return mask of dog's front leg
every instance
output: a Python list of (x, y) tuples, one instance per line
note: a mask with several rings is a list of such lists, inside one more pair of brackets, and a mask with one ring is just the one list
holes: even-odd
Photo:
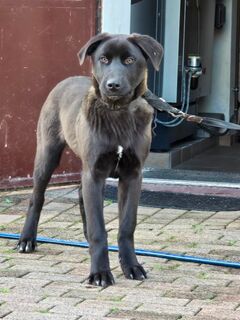
[(118, 195), (119, 211), (119, 232), (118, 236), (119, 252), (119, 257), (121, 266), (124, 274), (128, 279), (132, 279), (141, 280), (146, 278), (146, 273), (143, 267), (138, 263), (135, 252), (134, 245), (134, 233), (136, 225), (137, 219), (137, 209), (140, 195), (141, 187), (141, 182), (142, 178), (140, 172), (139, 175), (134, 177), (128, 177), (124, 179), (119, 179)]
[(90, 247), (91, 263), (91, 269), (89, 279), (89, 283), (92, 284), (105, 287), (114, 283), (114, 280), (110, 269), (108, 253), (107, 234), (104, 224), (103, 209), (103, 191), (104, 187), (105, 179), (99, 178), (94, 178), (90, 172), (83, 172), (82, 179), (82, 191), (84, 204), (86, 212), (87, 232), (88, 239)]

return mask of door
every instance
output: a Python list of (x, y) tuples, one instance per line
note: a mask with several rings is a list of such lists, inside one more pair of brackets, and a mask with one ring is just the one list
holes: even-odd
[[(0, 75), (1, 79), (0, 94), (0, 188), (28, 185), (32, 183), (32, 173), (36, 142), (36, 129), (37, 121), (41, 107), (49, 92), (58, 82), (69, 76), (90, 74), (90, 67), (89, 62), (80, 68), (77, 57), (77, 53), (82, 45), (95, 33), (96, 19), (96, 0), (0, 0)], [(69, 181), (79, 178), (80, 161), (73, 156), (70, 151), (66, 150), (60, 167), (55, 174), (55, 181)]]

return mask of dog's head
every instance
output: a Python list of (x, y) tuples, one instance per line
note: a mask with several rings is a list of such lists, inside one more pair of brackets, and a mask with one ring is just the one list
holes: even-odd
[(78, 55), (79, 56), (80, 64), (82, 64), (87, 56), (91, 56), (93, 67), (93, 76), (96, 92), (104, 101), (112, 103), (123, 104), (127, 103), (144, 93), (146, 89), (147, 75), (147, 60), (149, 59), (156, 70), (159, 70), (159, 68), (163, 53), (163, 49), (161, 45), (150, 36), (137, 34), (125, 35), (113, 35), (106, 33), (101, 33), (90, 39), (80, 51)]

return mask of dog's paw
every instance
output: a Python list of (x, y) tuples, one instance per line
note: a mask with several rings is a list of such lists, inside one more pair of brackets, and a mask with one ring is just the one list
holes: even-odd
[(30, 253), (34, 251), (35, 251), (37, 244), (36, 246), (36, 241), (34, 240), (22, 240), (20, 239), (16, 247), (17, 251), (20, 253)]
[(104, 271), (96, 273), (92, 273), (89, 275), (88, 282), (89, 284), (103, 287), (104, 288), (108, 287), (109, 286), (114, 284), (115, 282), (112, 274), (110, 270), (108, 271)]
[(138, 280), (143, 280), (147, 278), (147, 276), (146, 272), (143, 267), (139, 264), (137, 265), (122, 266), (123, 273), (124, 275), (127, 279)]

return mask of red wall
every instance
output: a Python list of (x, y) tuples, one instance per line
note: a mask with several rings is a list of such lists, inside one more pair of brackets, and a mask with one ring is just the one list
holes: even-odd
[[(96, 32), (96, 0), (0, 0), (0, 78), (1, 82), (0, 91), (0, 188), (32, 184), (31, 180), (36, 143), (36, 125), (41, 107), (50, 90), (60, 81), (66, 77), (79, 74), (84, 75), (90, 75), (90, 67), (89, 62), (80, 68), (77, 57), (77, 53), (82, 45)], [(78, 178), (80, 162), (66, 149), (61, 165), (56, 174), (61, 181), (69, 181)]]

